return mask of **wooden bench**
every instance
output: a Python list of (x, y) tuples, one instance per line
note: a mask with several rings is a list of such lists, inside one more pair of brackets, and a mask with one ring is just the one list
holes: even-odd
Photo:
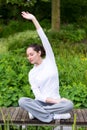
[(55, 127), (57, 126), (61, 126), (61, 129), (63, 129), (63, 126), (72, 126), (74, 122), (74, 116), (76, 113), (76, 125), (79, 126), (85, 126), (86, 128), (87, 124), (87, 109), (73, 109), (71, 112), (71, 117), (70, 119), (62, 120), (56, 120), (49, 123), (45, 123), (40, 121), (36, 119), (30, 120), (28, 115), (27, 111), (26, 111), (23, 109), (19, 107), (8, 107), (10, 108), (1, 107), (0, 110), (0, 124), (3, 130), (4, 128), (4, 127), (6, 124), (10, 126), (12, 125), (16, 125), (20, 126), (21, 129), (23, 125), (27, 127), (28, 126), (36, 126), (36, 128), (37, 130), (39, 126), (51, 126)]

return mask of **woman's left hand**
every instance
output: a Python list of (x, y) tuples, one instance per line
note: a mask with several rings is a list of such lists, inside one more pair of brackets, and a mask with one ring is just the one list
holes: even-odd
[(46, 103), (55, 103), (53, 104), (60, 103), (62, 101), (68, 101), (68, 99), (64, 98), (58, 99), (54, 99), (49, 97), (46, 99)]

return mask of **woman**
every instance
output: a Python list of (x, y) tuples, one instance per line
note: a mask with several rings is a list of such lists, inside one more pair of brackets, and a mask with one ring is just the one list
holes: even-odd
[(33, 44), (28, 47), (26, 53), (27, 53), (27, 57), (30, 63), (34, 65), (34, 67), (30, 70), (29, 75), (29, 81), (31, 85), (31, 88), (35, 96), (35, 99), (27, 98), (28, 97), (23, 97), (19, 99), (19, 103), (20, 107), (21, 107), (28, 111), (30, 119), (33, 119), (34, 117), (44, 122), (51, 122), (52, 120), (59, 119), (67, 119), (71, 117), (71, 116), (68, 112), (72, 110), (73, 106), (73, 104), (70, 100), (63, 98), (60, 97), (59, 90), (59, 85), (58, 72), (54, 56), (51, 46), (43, 30), (34, 15), (33, 15), (28, 12), (24, 12), (23, 10), (22, 15), (22, 17), (28, 20), (31, 20), (35, 26), (38, 34), (42, 42), (43, 46), (42, 46), (38, 44)]

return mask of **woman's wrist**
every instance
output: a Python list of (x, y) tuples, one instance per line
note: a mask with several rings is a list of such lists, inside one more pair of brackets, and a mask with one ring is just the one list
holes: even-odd
[(38, 21), (35, 16), (32, 18), (32, 21), (34, 24), (37, 30), (38, 29), (41, 27)]
[(58, 99), (48, 98), (46, 99), (46, 103), (54, 103), (55, 104), (60, 102), (60, 98), (58, 101)]

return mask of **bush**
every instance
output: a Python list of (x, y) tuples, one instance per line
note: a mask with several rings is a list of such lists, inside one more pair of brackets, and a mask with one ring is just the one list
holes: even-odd
[[(61, 95), (70, 99), (75, 103), (75, 107), (87, 107), (85, 102), (87, 97), (86, 98), (87, 76), (87, 45), (80, 42), (80, 43), (72, 43), (80, 40), (76, 40), (79, 39), (81, 40), (84, 39), (85, 35), (84, 31), (81, 28), (81, 31), (78, 36), (77, 34), (79, 34), (74, 32), (77, 31), (73, 25), (62, 27), (62, 29), (60, 32), (53, 34), (55, 33), (50, 32), (50, 33), (45, 30), (52, 44), (51, 44), (55, 55), (57, 66), (58, 64), (60, 83), (60, 91)], [(28, 63), (25, 56), (26, 54), (26, 49), (28, 45), (34, 42), (39, 44), (40, 40), (35, 32), (37, 31), (27, 30), (29, 31), (24, 31), (20, 33), (20, 32), (13, 35), (11, 35), (7, 38), (2, 38), (0, 41), (0, 48), (1, 46), (0, 53), (0, 73), (1, 77), (0, 88), (0, 106), (17, 106), (18, 104), (18, 99), (23, 96), (34, 97), (33, 93), (31, 91), (30, 86), (28, 82), (28, 76), (27, 78), (28, 72), (32, 66)], [(15, 28), (18, 26), (13, 24), (15, 23), (14, 22), (10, 25)], [(84, 97), (83, 98), (81, 92), (82, 91), (84, 95)], [(64, 35), (65, 31), (67, 33)], [(44, 23), (42, 23), (43, 25), (44, 27)], [(75, 90), (76, 88), (76, 92), (75, 94)], [(84, 90), (81, 89), (84, 88)], [(67, 34), (68, 31), (68, 36)], [(81, 38), (80, 36), (81, 33)]]
[(49, 32), (48, 30), (48, 35), (50, 38), (58, 41), (59, 39), (59, 43), (61, 41), (65, 43), (68, 43), (66, 42), (71, 43), (75, 43), (80, 42), (85, 39), (86, 39), (86, 34), (87, 36), (86, 32), (86, 29), (80, 28), (77, 26), (73, 24), (74, 25), (71, 24), (67, 24), (69, 25), (63, 25), (61, 26), (61, 30), (58, 32), (54, 32), (50, 30)]
[(66, 0), (68, 1), (61, 0), (61, 20), (62, 18), (61, 22), (62, 21), (65, 23), (71, 23), (69, 22), (73, 23), (78, 22), (76, 21), (81, 22), (77, 20), (82, 16), (85, 17), (87, 14), (87, 8), (86, 10), (87, 6), (87, 1), (85, 0), (84, 1), (82, 0), (77, 1), (79, 0), (70, 1), (72, 0)]
[(74, 103), (74, 107), (77, 108), (87, 108), (87, 86), (83, 84), (79, 81), (78, 82), (78, 83), (73, 82), (71, 85), (65, 85), (61, 87), (60, 88), (60, 92), (63, 98), (64, 97), (65, 97), (72, 100)]
[(24, 21), (26, 22), (22, 21), (12, 20), (10, 21), (9, 21), (8, 25), (5, 25), (1, 24), (0, 31), (0, 37), (9, 37), (7, 36), (12, 35), (18, 32), (21, 32), (25, 30), (34, 29), (34, 28), (33, 24), (29, 23), (29, 21)]
[(59, 39), (64, 41), (65, 42), (69, 41), (74, 42), (79, 42), (84, 39), (86, 38), (86, 34), (84, 30), (80, 29), (76, 29), (78, 30), (73, 30), (69, 31), (65, 30), (61, 30), (58, 37), (59, 37)]
[(66, 58), (62, 57), (57, 58), (58, 67), (59, 69), (60, 83), (61, 86), (66, 85), (72, 85), (73, 82), (77, 83), (81, 82), (83, 84), (87, 84), (87, 70), (86, 72), (87, 64), (87, 60), (81, 59), (80, 57), (76, 56), (75, 57), (71, 56), (67, 56)]
[(31, 96), (31, 97), (33, 96), (31, 92), (31, 90), (29, 86), (28, 79), (28, 72), (30, 67), (31, 67), (28, 63), (25, 57), (21, 57), (21, 55), (19, 59), (19, 55), (15, 55), (11, 53), (7, 53), (6, 55), (0, 56), (0, 74), (1, 76), (0, 81), (1, 79), (0, 86), (0, 106), (17, 106), (18, 104), (18, 99), (23, 96)]
[(72, 43), (79, 42), (84, 39), (86, 38), (86, 33), (84, 29), (82, 29), (78, 28), (73, 25), (66, 25), (68, 26), (64, 26), (60, 31), (58, 37), (59, 39), (64, 41), (65, 42), (69, 41), (67, 42), (74, 42)]

